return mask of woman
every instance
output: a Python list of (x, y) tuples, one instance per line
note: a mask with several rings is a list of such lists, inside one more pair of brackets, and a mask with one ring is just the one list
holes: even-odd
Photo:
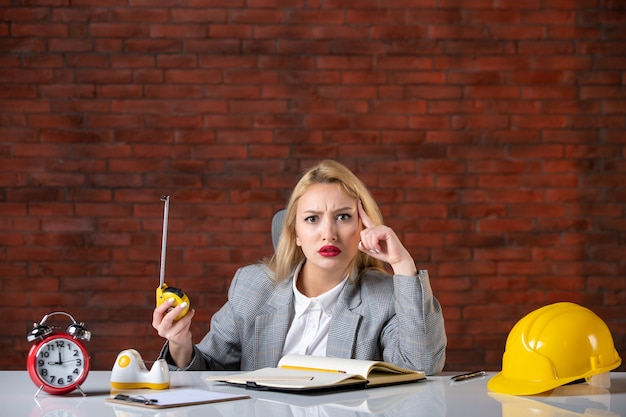
[[(291, 353), (386, 361), (399, 366), (432, 374), (442, 370), (445, 359), (446, 338), (440, 305), (432, 293), (427, 271), (417, 269), (413, 259), (392, 229), (382, 224), (382, 217), (374, 200), (362, 182), (344, 166), (334, 161), (323, 161), (306, 172), (295, 187), (286, 208), (284, 226), (275, 255), (263, 263), (243, 267), (236, 272), (229, 290), (227, 303), (212, 317), (210, 330), (198, 345), (193, 344), (190, 326), (194, 311), (177, 321), (173, 320), (184, 306), (178, 306), (169, 312), (167, 302), (156, 308), (153, 314), (153, 326), (167, 341), (161, 353), (174, 370), (251, 370), (267, 367), (275, 367), (282, 356)], [(386, 263), (393, 273), (386, 272), (382, 267)]]

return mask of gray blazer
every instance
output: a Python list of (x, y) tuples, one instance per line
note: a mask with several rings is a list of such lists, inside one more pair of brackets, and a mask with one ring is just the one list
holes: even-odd
[[(421, 270), (416, 277), (392, 275), (378, 271), (369, 271), (362, 275), (357, 284), (348, 281), (341, 292), (332, 315), (327, 344), (327, 356), (373, 360), (383, 360), (405, 368), (420, 370), (432, 375), (442, 370), (445, 360), (446, 337), (441, 307), (432, 292), (427, 271)], [(194, 346), (194, 358), (186, 370), (242, 370), (246, 371), (267, 367), (275, 367), (279, 361), (288, 330), (294, 314), (293, 276), (279, 283), (273, 282), (271, 271), (261, 263), (244, 267), (237, 271), (230, 286), (227, 303), (212, 317), (210, 330), (199, 344)], [(171, 365), (167, 342), (159, 355), (170, 363), (172, 371), (181, 369)]]

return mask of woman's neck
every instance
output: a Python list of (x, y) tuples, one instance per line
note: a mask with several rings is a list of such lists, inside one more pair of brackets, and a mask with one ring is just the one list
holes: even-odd
[(316, 297), (329, 291), (342, 281), (347, 275), (349, 271), (344, 271), (336, 272), (316, 269), (305, 263), (301, 269), (298, 277), (294, 277), (297, 279), (296, 284), (297, 289), (304, 295), (308, 297)]

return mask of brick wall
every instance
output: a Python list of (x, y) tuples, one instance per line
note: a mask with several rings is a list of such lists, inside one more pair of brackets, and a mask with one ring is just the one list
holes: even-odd
[(321, 158), (334, 158), (350, 166), (374, 192), (389, 225), (396, 229), (419, 263), (430, 271), (433, 286), (443, 306), (449, 340), (447, 369), (499, 369), (506, 335), (517, 319), (538, 306), (565, 300), (581, 303), (598, 313), (609, 325), (622, 358), (626, 357), (626, 10), (623, 0), (469, 0), (294, 0), (10, 1), (0, 1), (0, 265), (1, 369), (23, 369), (28, 348), (26, 332), (48, 312), (66, 310), (93, 330), (91, 349), (95, 369), (110, 369), (119, 350), (133, 347), (152, 360), (162, 343), (150, 323), (158, 277), (163, 206), (160, 195), (171, 194), (167, 265), (167, 283), (185, 288), (198, 312), (192, 328), (197, 340), (207, 331), (210, 317), (224, 301), (234, 269), (271, 253), (270, 226), (272, 212), (282, 206), (301, 170)]

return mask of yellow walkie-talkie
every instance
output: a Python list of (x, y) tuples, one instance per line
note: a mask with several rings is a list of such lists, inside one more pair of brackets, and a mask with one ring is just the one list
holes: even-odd
[(165, 202), (164, 207), (164, 214), (162, 238), (161, 260), (160, 271), (160, 280), (158, 288), (156, 290), (156, 303), (157, 307), (163, 303), (170, 299), (174, 299), (171, 308), (173, 308), (182, 303), (186, 303), (186, 306), (174, 320), (178, 320), (186, 315), (189, 309), (190, 305), (188, 297), (181, 289), (173, 287), (168, 287), (164, 280), (167, 237), (167, 233), (169, 209), (169, 195), (162, 195), (161, 200)]

